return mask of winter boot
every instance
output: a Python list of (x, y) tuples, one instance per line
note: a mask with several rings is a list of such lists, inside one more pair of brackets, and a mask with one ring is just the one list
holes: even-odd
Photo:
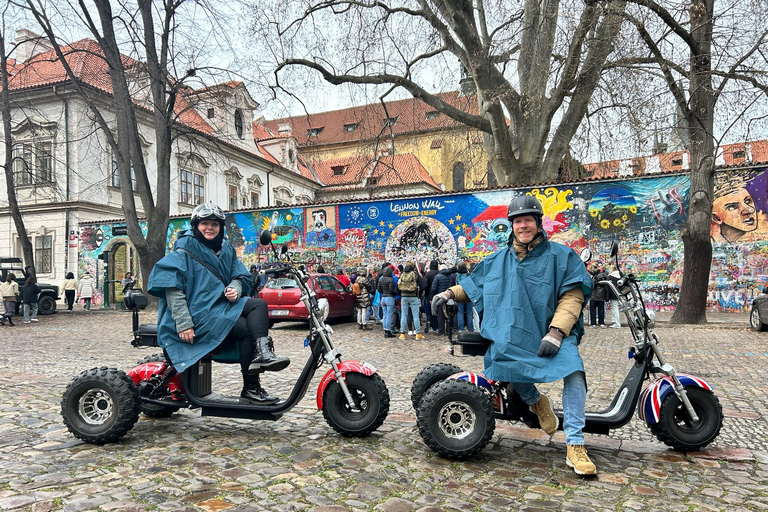
[(249, 372), (254, 373), (261, 371), (280, 371), (286, 368), (291, 363), (288, 357), (279, 357), (274, 354), (274, 345), (271, 337), (262, 337), (255, 340), (254, 345), (254, 352), (252, 361), (249, 367)]
[(260, 386), (260, 379), (258, 374), (243, 374), (243, 378), (244, 386), (242, 391), (240, 397), (249, 401), (264, 405), (273, 404), (279, 401), (278, 397), (271, 396)]
[(540, 426), (547, 434), (551, 435), (555, 433), (558, 427), (558, 419), (554, 412), (551, 402), (545, 394), (541, 394), (539, 400), (535, 403), (529, 406), (530, 410), (536, 414), (539, 420)]
[(12, 320), (12, 318), (11, 316), (7, 316), (8, 325), (10, 326), (14, 326), (15, 325)]
[(393, 331), (386, 330), (384, 331), (385, 335), (385, 338), (393, 338), (396, 336), (391, 332)]
[(582, 445), (567, 445), (567, 454), (566, 461), (567, 465), (573, 469), (576, 474), (581, 475), (595, 475), (597, 472), (595, 464), (590, 459), (584, 446)]

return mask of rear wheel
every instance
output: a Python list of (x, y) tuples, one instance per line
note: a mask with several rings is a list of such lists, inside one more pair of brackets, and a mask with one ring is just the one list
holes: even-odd
[(70, 382), (63, 395), (61, 403), (61, 411), (65, 426), (76, 437), (86, 442), (99, 445), (116, 441), (128, 432), (138, 420), (139, 413), (138, 390), (131, 378), (119, 369), (101, 367), (84, 371)]
[(662, 442), (678, 451), (686, 452), (699, 450), (713, 441), (719, 434), (723, 421), (722, 407), (714, 393), (705, 389), (694, 387), (686, 387), (686, 393), (699, 420), (693, 422), (685, 406), (675, 393), (669, 393), (661, 405), (659, 422), (649, 426), (653, 434)]
[(475, 385), (465, 380), (450, 379), (436, 383), (426, 392), (419, 405), (417, 412), (417, 424), (421, 437), (430, 449), (440, 456), (451, 459), (466, 459), (481, 451), (492, 438), (495, 428), (495, 419), (492, 404), (489, 395)]
[[(147, 416), (155, 418), (161, 418), (168, 417), (179, 410), (179, 407), (153, 404), (144, 402), (140, 400), (140, 411)], [(148, 380), (142, 381), (139, 385), (143, 396), (151, 396), (156, 399), (171, 398), (168, 393), (158, 393), (154, 390), (160, 383), (160, 375), (153, 375)], [(137, 365), (153, 362), (165, 362), (165, 358), (163, 354), (155, 354), (146, 357), (137, 362)]]
[(347, 372), (346, 377), (346, 383), (355, 404), (355, 408), (351, 408), (338, 381), (331, 382), (326, 389), (323, 396), (323, 416), (331, 427), (342, 436), (349, 437), (364, 437), (376, 430), (384, 421), (388, 413), (390, 400), (387, 388), (382, 378), (377, 373), (369, 376), (358, 373)]
[(419, 372), (413, 382), (411, 390), (411, 399), (414, 410), (418, 410), (419, 404), (423, 396), (431, 386), (440, 381), (444, 380), (454, 374), (464, 371), (455, 365), (444, 363), (437, 363), (428, 366)]
[(761, 332), (766, 330), (766, 325), (761, 322), (759, 311), (757, 305), (753, 305), (750, 314), (750, 325), (752, 329), (756, 331)]
[(38, 313), (42, 315), (49, 315), (55, 313), (56, 307), (56, 303), (53, 297), (47, 296), (40, 296), (38, 303)]

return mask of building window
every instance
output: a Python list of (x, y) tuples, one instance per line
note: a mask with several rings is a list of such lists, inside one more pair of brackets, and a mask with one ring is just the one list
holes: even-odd
[(394, 126), (398, 120), (399, 118), (399, 116), (394, 116), (396, 117), (389, 117), (384, 119), (385, 126)]
[(230, 185), (229, 187), (229, 210), (236, 210), (238, 207), (238, 187)]
[(440, 112), (436, 111), (430, 111), (425, 114), (425, 120), (430, 120), (435, 119), (440, 116)]
[(215, 112), (214, 108), (208, 108), (207, 111), (207, 116), (210, 120), (211, 119), (215, 117)]
[(187, 170), (181, 170), (181, 202), (187, 204), (196, 205), (204, 202), (204, 176)]
[(311, 128), (307, 130), (307, 133), (308, 137), (316, 137), (321, 133), (324, 128), (325, 127), (318, 127), (316, 128)]
[(378, 184), (378, 177), (369, 177), (367, 181), (367, 185), (372, 186), (374, 186)]
[[(111, 161), (111, 186), (116, 188), (120, 188), (120, 179), (117, 164), (116, 158), (113, 153)], [(131, 189), (135, 191), (137, 187), (135, 172), (132, 163), (131, 165), (130, 171), (131, 185)]]
[(242, 139), (244, 135), (244, 131), (242, 111), (239, 109), (235, 110), (234, 118), (235, 130), (238, 137)]
[(353, 123), (349, 124), (345, 124), (344, 127), (344, 132), (353, 132), (358, 128), (359, 124), (360, 123)]
[(344, 175), (347, 170), (347, 166), (333, 166), (331, 167), (334, 176), (339, 176)]
[(746, 156), (746, 152), (743, 150), (738, 150), (733, 152), (733, 158), (736, 159), (744, 159)]
[(259, 208), (259, 204), (260, 200), (259, 194), (255, 192), (251, 192), (251, 208)]
[(38, 273), (50, 273), (52, 270), (52, 235), (47, 235), (43, 236), (37, 236), (35, 239), (35, 268)]
[(30, 185), (37, 183), (49, 183), (53, 182), (53, 167), (52, 146), (51, 142), (28, 142), (24, 143), (16, 144), (12, 148), (14, 181), (17, 186)]

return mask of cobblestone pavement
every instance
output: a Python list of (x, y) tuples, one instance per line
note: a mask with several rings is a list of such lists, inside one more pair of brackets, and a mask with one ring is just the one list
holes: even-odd
[[(764, 414), (768, 393), (768, 334), (747, 331), (746, 315), (713, 322), (716, 327), (659, 327), (656, 331), (670, 362), (679, 370), (697, 375), (714, 384), (726, 417), (720, 437), (703, 452), (683, 454), (669, 450), (637, 419), (608, 436), (586, 435), (586, 444), (600, 471), (596, 479), (580, 479), (566, 467), (563, 432), (549, 438), (541, 431), (499, 421), (492, 442), (477, 458), (463, 463), (439, 459), (424, 445), (417, 431), (409, 396), (410, 384), (419, 370), (433, 362), (448, 361), (468, 369), (481, 370), (481, 358), (451, 358), (442, 352), (443, 341), (431, 336), (424, 342), (384, 340), (380, 329), (361, 333), (354, 324), (335, 324), (335, 339), (346, 359), (363, 359), (377, 366), (388, 387), (392, 401), (388, 419), (378, 431), (366, 439), (341, 438), (326, 423), (314, 402), (315, 381), (301, 404), (276, 422), (204, 417), (194, 410), (183, 410), (166, 419), (142, 418), (120, 442), (102, 446), (86, 445), (70, 435), (61, 421), (59, 400), (67, 383), (82, 370), (102, 365), (127, 369), (153, 351), (130, 346), (130, 315), (125, 312), (80, 310), (41, 318), (39, 323), (0, 328), (0, 510), (48, 511), (115, 510), (375, 510), (379, 511), (496, 510), (727, 510), (768, 510), (768, 429)], [(588, 409), (604, 408), (627, 369), (628, 328), (588, 330), (581, 348), (589, 381)], [(278, 354), (291, 356), (292, 366), (263, 380), (270, 392), (286, 397), (307, 356), (303, 343), (305, 332), (299, 324), (286, 324), (273, 329)], [(240, 384), (235, 366), (214, 364), (214, 386), (219, 392), (239, 394)], [(561, 386), (548, 384), (553, 399), (558, 404)], [(154, 321), (149, 312), (142, 321)]]

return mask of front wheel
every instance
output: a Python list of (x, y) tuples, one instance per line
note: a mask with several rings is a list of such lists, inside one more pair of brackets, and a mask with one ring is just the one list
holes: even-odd
[(759, 311), (757, 305), (753, 305), (750, 314), (750, 326), (754, 331), (761, 332), (766, 330), (766, 325), (761, 322)]
[(99, 445), (116, 441), (128, 432), (138, 420), (139, 412), (138, 390), (131, 378), (119, 369), (101, 367), (84, 371), (72, 380), (65, 390), (61, 403), (61, 411), (65, 426), (76, 437), (86, 442)]
[(422, 398), (417, 411), (417, 424), (421, 437), (431, 450), (442, 457), (459, 460), (469, 458), (482, 450), (492, 438), (495, 428), (495, 417), (490, 397), (476, 385), (464, 380), (449, 379), (439, 382), (431, 387)]
[(382, 378), (377, 373), (369, 376), (358, 373), (347, 372), (346, 377), (346, 383), (355, 404), (355, 408), (351, 408), (338, 381), (331, 382), (326, 389), (323, 396), (323, 416), (331, 427), (342, 436), (349, 437), (364, 437), (376, 430), (384, 421), (388, 413), (390, 400), (388, 390)]
[(56, 307), (56, 302), (52, 297), (48, 296), (44, 296), (39, 298), (38, 305), (38, 310), (39, 314), (44, 315), (49, 315), (55, 313)]
[(428, 366), (420, 371), (417, 375), (412, 384), (411, 393), (411, 399), (414, 410), (418, 410), (419, 404), (423, 396), (430, 387), (438, 382), (446, 379), (452, 375), (464, 371), (457, 366), (445, 363), (437, 363)]
[(698, 417), (698, 421), (692, 422), (685, 406), (675, 393), (670, 393), (664, 400), (660, 409), (660, 419), (658, 423), (649, 426), (652, 432), (660, 441), (676, 450), (683, 452), (696, 451), (711, 443), (718, 435), (722, 426), (723, 420), (722, 408), (717, 397), (710, 391), (695, 387), (686, 387), (686, 393)]

